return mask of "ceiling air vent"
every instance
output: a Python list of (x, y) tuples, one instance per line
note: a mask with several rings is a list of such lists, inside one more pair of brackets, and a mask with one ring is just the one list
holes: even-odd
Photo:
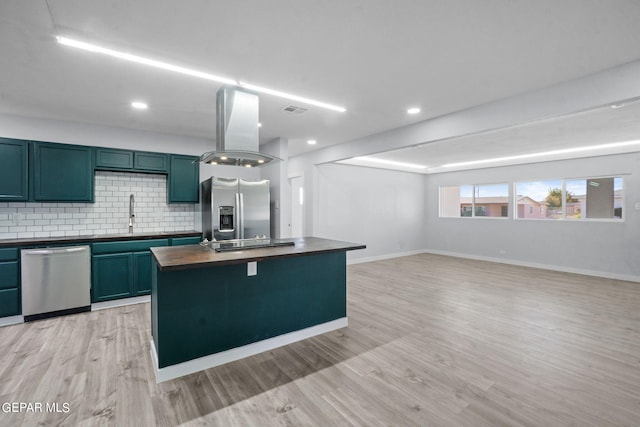
[(293, 105), (290, 105), (284, 108), (283, 107), (283, 111), (287, 112), (287, 113), (299, 115), (304, 113), (308, 111), (308, 108), (301, 107)]

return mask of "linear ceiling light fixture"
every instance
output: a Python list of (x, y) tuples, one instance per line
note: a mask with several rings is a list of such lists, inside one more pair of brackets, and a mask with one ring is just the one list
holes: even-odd
[(633, 140), (622, 142), (612, 143), (570, 148), (534, 153), (485, 159), (472, 161), (452, 163), (441, 165), (444, 168), (468, 166), (490, 163), (526, 159), (554, 155), (575, 153), (593, 151), (604, 150), (612, 148), (626, 147), (629, 146), (640, 145), (640, 140)]
[(428, 167), (424, 165), (394, 161), (390, 160), (369, 157), (353, 157), (352, 160), (368, 162), (381, 164), (395, 166), (419, 169), (425, 169)]
[(261, 93), (269, 94), (271, 95), (312, 105), (339, 112), (345, 112), (346, 108), (307, 98), (283, 92), (276, 90), (263, 87), (251, 84), (246, 82), (240, 81), (239, 84), (241, 87)]
[(220, 83), (236, 86), (240, 86), (253, 91), (272, 95), (340, 112), (347, 111), (344, 107), (337, 106), (308, 98), (295, 95), (242, 82), (237, 82), (236, 80), (168, 63), (151, 59), (136, 55), (111, 49), (96, 45), (60, 36), (56, 36), (57, 42), (63, 45), (120, 59), (132, 62), (199, 78)]

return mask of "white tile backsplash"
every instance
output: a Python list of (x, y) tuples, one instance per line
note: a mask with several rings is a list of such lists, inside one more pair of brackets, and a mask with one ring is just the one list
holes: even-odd
[(97, 171), (95, 175), (95, 203), (30, 203), (18, 202), (0, 203), (0, 239), (73, 236), (82, 235), (127, 233), (129, 216), (129, 196), (134, 193), (135, 203), (135, 215), (134, 232), (176, 232), (193, 230), (195, 225), (195, 204), (167, 204), (166, 175)]

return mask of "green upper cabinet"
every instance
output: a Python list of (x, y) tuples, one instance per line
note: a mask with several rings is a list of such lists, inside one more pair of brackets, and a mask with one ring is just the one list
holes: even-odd
[(134, 154), (132, 151), (115, 149), (103, 148), (96, 148), (96, 169), (122, 169), (129, 170), (133, 168), (134, 164)]
[(0, 138), (0, 201), (24, 201), (28, 200), (28, 141)]
[(137, 170), (144, 171), (167, 172), (168, 166), (168, 158), (167, 154), (160, 153), (138, 152), (134, 152), (134, 168)]
[(36, 142), (34, 146), (32, 171), (34, 182), (34, 190), (33, 197), (34, 201), (57, 202), (93, 202), (94, 186), (93, 148), (84, 146)]
[(191, 156), (177, 155), (170, 155), (170, 167), (168, 179), (168, 203), (197, 203), (199, 200), (199, 166), (198, 157)]
[(101, 170), (114, 170), (140, 172), (153, 172), (166, 173), (168, 168), (168, 161), (167, 154), (162, 153), (142, 152), (127, 150), (98, 147), (96, 150), (96, 161), (95, 168)]

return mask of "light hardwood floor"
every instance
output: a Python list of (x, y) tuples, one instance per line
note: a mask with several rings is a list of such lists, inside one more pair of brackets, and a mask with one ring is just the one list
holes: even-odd
[(0, 402), (46, 402), (69, 403), (69, 413), (0, 413), (0, 426), (35, 425), (64, 425), (171, 426), (175, 425), (266, 426), (392, 425), (449, 426), (640, 426), (640, 284), (425, 254), (348, 267), (348, 307), (349, 327), (236, 362), (156, 385), (149, 352), (150, 327), (148, 303), (0, 328)]

